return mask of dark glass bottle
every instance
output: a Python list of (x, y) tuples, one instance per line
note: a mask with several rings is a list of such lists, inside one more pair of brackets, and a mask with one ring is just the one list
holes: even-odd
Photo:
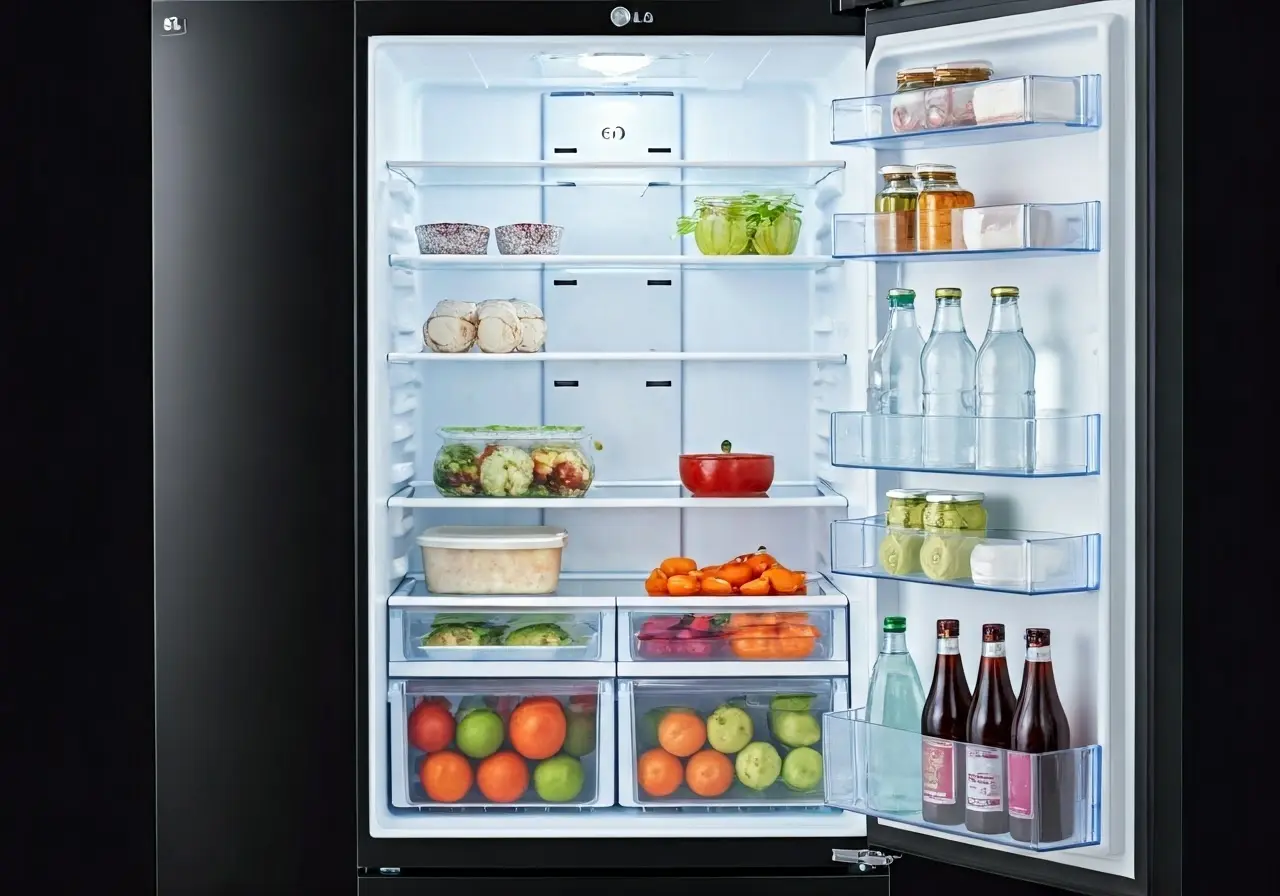
[(1031, 754), (1050, 754), (1070, 748), (1071, 738), (1069, 724), (1057, 691), (1050, 651), (1050, 630), (1030, 627), (1025, 633), (1026, 654), (1022, 684), (1012, 723), (1011, 744), (1007, 770), (1010, 836), (1020, 842), (1050, 843), (1068, 839), (1074, 832), (1074, 764), (1072, 754), (1045, 755), (1035, 759)]
[(982, 653), (976, 685), (966, 724), (966, 787), (965, 828), (977, 833), (998, 834), (1009, 831), (1004, 751), (1011, 746), (1011, 728), (1015, 702), (1006, 660), (1005, 627), (1001, 624), (984, 624), (982, 632)]
[(924, 820), (941, 825), (959, 825), (964, 821), (965, 805), (964, 742), (967, 736), (966, 725), (972, 697), (963, 666), (959, 645), (959, 621), (952, 619), (939, 619), (937, 623), (937, 653), (932, 683), (922, 712), (921, 731), (923, 736), (922, 759), (923, 791), (922, 814)]

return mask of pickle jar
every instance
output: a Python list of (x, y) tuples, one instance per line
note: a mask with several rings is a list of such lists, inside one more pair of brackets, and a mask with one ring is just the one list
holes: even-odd
[(985, 531), (987, 522), (987, 516), (983, 503), (986, 494), (979, 492), (942, 492), (928, 491), (924, 497), (925, 504), (922, 517), (922, 525), (925, 530)]
[(885, 184), (875, 198), (875, 210), (877, 214), (875, 221), (876, 252), (881, 254), (916, 251), (916, 215), (919, 191), (914, 182), (914, 167), (905, 165), (886, 165), (879, 170)]
[(940, 64), (934, 68), (934, 84), (923, 93), (925, 125), (928, 129), (972, 126), (977, 124), (973, 106), (974, 85), (989, 80), (992, 74), (992, 67), (986, 62), (960, 62)]
[(895, 488), (887, 491), (888, 509), (886, 516), (886, 524), (891, 527), (919, 530), (924, 528), (923, 516), (926, 505), (926, 496), (930, 493), (925, 489)]
[(953, 214), (955, 210), (975, 207), (975, 195), (959, 186), (954, 166), (932, 163), (916, 165), (914, 170), (918, 181), (916, 244), (918, 251), (948, 251), (964, 249), (963, 224), (953, 228)]
[(890, 101), (892, 129), (894, 133), (903, 133), (921, 130), (926, 127), (926, 99), (924, 89), (932, 87), (935, 82), (934, 69), (931, 67), (900, 69), (896, 74), (897, 91)]

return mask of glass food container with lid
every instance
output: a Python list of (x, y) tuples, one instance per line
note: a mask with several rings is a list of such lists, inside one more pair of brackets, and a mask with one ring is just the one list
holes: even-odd
[(912, 165), (886, 165), (879, 170), (885, 183), (875, 198), (875, 212), (876, 253), (912, 252), (916, 250), (916, 216), (919, 192), (914, 180), (915, 170)]
[(924, 92), (925, 117), (926, 127), (930, 129), (952, 127), (975, 126), (977, 122), (973, 107), (974, 84), (990, 80), (993, 71), (992, 66), (985, 62), (955, 62), (940, 64), (934, 68), (934, 85)]
[(914, 172), (918, 180), (919, 193), (917, 201), (916, 243), (918, 251), (948, 251), (964, 249), (963, 224), (958, 228), (953, 228), (953, 214), (955, 210), (975, 207), (975, 195), (959, 186), (955, 166), (935, 163), (923, 163), (915, 166)]
[(923, 521), (926, 534), (919, 549), (919, 564), (925, 575), (934, 580), (947, 581), (971, 578), (970, 559), (974, 549), (985, 535), (987, 516), (983, 503), (986, 494), (979, 492), (932, 492), (927, 493)]
[(890, 526), (919, 530), (924, 528), (923, 518), (927, 496), (930, 492), (926, 489), (896, 488), (887, 491), (888, 509), (885, 522)]
[(878, 548), (878, 559), (883, 570), (891, 575), (901, 576), (921, 571), (920, 554), (924, 539), (920, 532), (923, 527), (923, 516), (928, 490), (920, 489), (899, 488), (887, 490), (888, 510), (885, 517), (887, 528)]
[(449, 497), (477, 497), (575, 498), (585, 496), (594, 478), (593, 451), (601, 448), (581, 426), (495, 426), (477, 427), (443, 427), (436, 431), (442, 442), (433, 464), (433, 481), (440, 494)]
[(903, 133), (921, 130), (926, 127), (926, 96), (922, 89), (932, 87), (935, 82), (934, 67), (901, 69), (896, 74), (896, 92), (890, 101), (892, 130), (896, 133)]

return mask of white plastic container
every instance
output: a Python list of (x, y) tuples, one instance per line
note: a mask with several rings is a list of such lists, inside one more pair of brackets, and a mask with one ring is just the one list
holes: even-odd
[(567, 543), (567, 530), (546, 526), (441, 526), (428, 529), (416, 540), (422, 551), (427, 591), (436, 594), (549, 594), (557, 590), (563, 550)]

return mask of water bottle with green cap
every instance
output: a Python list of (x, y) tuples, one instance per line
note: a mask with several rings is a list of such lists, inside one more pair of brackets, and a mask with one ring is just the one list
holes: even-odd
[(885, 813), (902, 814), (920, 811), (922, 803), (922, 773), (920, 747), (921, 720), (925, 698), (919, 675), (906, 645), (906, 618), (901, 616), (886, 616), (884, 620), (880, 651), (873, 670), (866, 706), (866, 718), (870, 723), (868, 734), (868, 792), (871, 809)]

